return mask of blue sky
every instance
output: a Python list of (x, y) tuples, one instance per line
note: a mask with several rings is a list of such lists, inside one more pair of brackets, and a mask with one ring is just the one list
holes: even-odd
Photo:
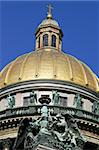
[(0, 1), (0, 70), (7, 64), (14, 59), (19, 56), (25, 53), (27, 53), (35, 49), (35, 36), (34, 34), (37, 27), (41, 21), (45, 18), (46, 18), (47, 9), (47, 5), (50, 3), (54, 7), (53, 12), (53, 16), (58, 22), (64, 34), (63, 41), (63, 51), (67, 53), (68, 54), (72, 55), (84, 62), (98, 75), (99, 75), (99, 2), (97, 1), (44, 1)]

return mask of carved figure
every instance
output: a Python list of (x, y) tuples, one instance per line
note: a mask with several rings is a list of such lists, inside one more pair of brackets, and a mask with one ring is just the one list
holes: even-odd
[(52, 132), (56, 135), (59, 140), (63, 142), (64, 141), (66, 140), (67, 128), (67, 124), (64, 117), (60, 114), (58, 114), (58, 116), (57, 114), (55, 118), (54, 116), (52, 123), (53, 122), (50, 128), (52, 128)]
[(57, 91), (53, 91), (52, 96), (52, 97), (54, 104), (57, 104), (55, 105), (59, 104), (59, 95)]
[[(34, 119), (31, 121), (30, 122), (28, 118), (24, 118), (26, 119), (23, 119), (20, 123), (18, 132), (17, 137), (14, 144), (13, 149), (14, 150), (16, 150), (20, 148), (21, 146), (22, 149), (26, 148), (26, 147), (31, 145), (34, 140), (34, 138), (38, 133), (40, 128), (39, 125), (39, 121)], [(22, 144), (23, 142), (23, 146)]]
[(96, 114), (99, 114), (99, 102), (98, 101), (94, 101), (92, 107), (92, 112)]
[(10, 95), (10, 93), (7, 98), (8, 104), (9, 107), (12, 108), (15, 106), (15, 97)]
[(77, 149), (76, 148), (80, 149), (79, 148), (81, 145), (78, 146), (79, 141), (81, 143), (82, 141), (82, 145), (84, 144), (85, 140), (81, 134), (74, 119), (71, 115), (67, 114), (66, 113), (63, 117), (61, 114), (57, 114), (59, 115), (55, 115), (57, 116), (53, 118), (54, 120), (51, 127), (52, 128), (51, 132), (55, 135), (53, 136), (56, 136), (59, 141), (64, 143), (66, 146), (66, 150), (71, 147), (71, 148), (75, 148), (73, 150)]
[(37, 97), (36, 92), (35, 94), (33, 90), (31, 93), (30, 91), (30, 103), (32, 104), (36, 104), (37, 102)]
[(68, 127), (68, 130), (72, 137), (71, 142), (72, 143), (76, 146), (78, 145), (78, 140), (80, 143), (80, 147), (82, 143), (83, 146), (84, 142), (86, 142), (85, 138), (82, 136), (76, 122), (72, 115), (68, 114), (65, 114), (65, 119), (67, 123)]
[[(17, 150), (21, 144), (22, 143), (24, 143), (23, 147), (20, 148), (23, 148), (25, 150), (33, 150), (39, 144), (44, 144), (48, 146), (49, 148), (49, 145), (54, 148), (56, 149), (63, 150), (82, 150), (82, 148), (85, 142), (85, 140), (81, 134), (74, 119), (71, 115), (67, 114), (64, 115), (60, 114), (57, 115), (53, 117), (51, 116), (49, 116), (53, 118), (49, 121), (48, 117), (48, 111), (47, 107), (48, 106), (43, 106), (41, 112), (41, 117), (37, 118), (39, 119), (34, 119), (30, 121), (26, 118), (21, 121), (19, 128), (17, 139), (15, 140), (14, 149), (15, 150)], [(46, 109), (44, 108), (46, 107)], [(51, 140), (51, 144), (50, 142)]]
[(82, 109), (82, 96), (81, 98), (80, 94), (76, 94), (74, 98), (74, 102), (73, 105), (76, 105), (76, 108), (81, 109)]

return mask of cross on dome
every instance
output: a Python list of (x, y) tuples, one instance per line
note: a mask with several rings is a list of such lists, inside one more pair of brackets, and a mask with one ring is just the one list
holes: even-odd
[(52, 10), (53, 8), (50, 3), (47, 7), (48, 7), (48, 10), (47, 15), (48, 13), (47, 18), (48, 19), (52, 19)]

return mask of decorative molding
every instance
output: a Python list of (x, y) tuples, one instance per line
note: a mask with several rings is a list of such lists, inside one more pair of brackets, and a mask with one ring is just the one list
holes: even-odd
[(24, 91), (31, 89), (39, 90), (40, 89), (51, 89), (49, 90), (57, 89), (58, 91), (61, 90), (62, 92), (62, 89), (65, 93), (65, 91), (68, 92), (75, 93), (79, 92), (81, 94), (91, 99), (96, 100), (94, 99), (99, 99), (98, 93), (95, 92), (89, 89), (87, 89), (81, 86), (68, 82), (61, 81), (57, 80), (37, 80), (33, 81), (27, 81), (11, 85), (1, 89), (0, 92), (0, 97), (2, 97), (6, 95), (10, 92), (11, 93), (13, 93), (21, 91), (21, 92)]

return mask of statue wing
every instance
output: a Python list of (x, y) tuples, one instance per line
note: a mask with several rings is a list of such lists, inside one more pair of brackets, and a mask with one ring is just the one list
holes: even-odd
[(22, 119), (19, 125), (18, 133), (14, 143), (13, 150), (15, 150), (19, 147), (20, 143), (21, 145), (24, 139), (25, 139), (26, 133), (26, 128), (28, 127), (29, 123), (29, 122), (28, 118), (24, 118), (26, 119)]

